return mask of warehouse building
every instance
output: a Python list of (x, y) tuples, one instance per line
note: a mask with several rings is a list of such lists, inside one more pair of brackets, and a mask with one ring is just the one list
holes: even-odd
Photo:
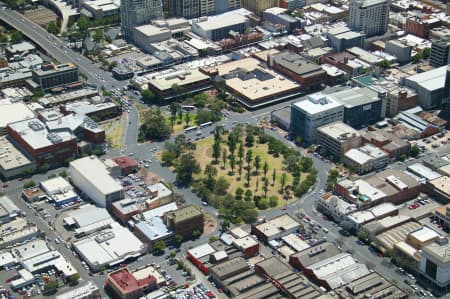
[(120, 183), (112, 178), (105, 165), (95, 156), (90, 156), (70, 162), (69, 170), (72, 183), (81, 191), (85, 194), (99, 206), (110, 208), (112, 202), (119, 200), (123, 197), (123, 189)]

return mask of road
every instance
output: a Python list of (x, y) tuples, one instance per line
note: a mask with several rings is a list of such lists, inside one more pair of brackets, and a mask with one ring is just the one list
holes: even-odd
[(124, 86), (129, 82), (115, 80), (110, 73), (102, 70), (92, 63), (92, 61), (78, 53), (66, 47), (65, 43), (57, 37), (48, 33), (45, 29), (26, 18), (21, 14), (13, 10), (5, 9), (0, 11), (0, 19), (21, 32), (40, 47), (51, 56), (61, 63), (71, 62), (77, 65), (80, 71), (87, 79), (88, 83), (96, 85), (98, 87), (105, 86), (106, 89), (110, 89)]

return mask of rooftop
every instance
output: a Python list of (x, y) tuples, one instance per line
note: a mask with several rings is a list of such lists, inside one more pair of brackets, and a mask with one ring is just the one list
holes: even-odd
[(193, 24), (193, 26), (197, 26), (198, 27), (204, 31), (209, 31), (219, 29), (226, 27), (231, 26), (242, 23), (246, 23), (250, 20), (248, 18), (242, 15), (238, 14), (229, 14), (225, 15), (222, 15), (216, 16), (212, 18), (208, 18), (204, 21), (201, 21)]
[(287, 214), (284, 214), (279, 216), (266, 221), (266, 222), (259, 224), (256, 225), (256, 228), (268, 237), (273, 236), (277, 234), (291, 229), (297, 227), (299, 227), (299, 223), (292, 218), (292, 217)]
[(322, 73), (324, 72), (320, 66), (305, 59), (301, 56), (297, 54), (290, 52), (283, 52), (278, 54), (272, 55), (270, 56), (270, 60), (272, 60), (281, 66), (293, 72), (298, 75), (303, 76), (311, 76)]
[(334, 99), (327, 95), (320, 93), (314, 93), (316, 94), (309, 95), (307, 99), (302, 101), (297, 102), (293, 104), (299, 109), (309, 114), (310, 115), (314, 115), (320, 113), (329, 111), (338, 108), (343, 107), (341, 103), (338, 102)]
[(170, 90), (174, 84), (182, 87), (183, 86), (190, 85), (201, 81), (208, 80), (209, 76), (206, 75), (195, 69), (189, 70), (181, 70), (162, 75), (150, 80), (149, 83), (150, 84), (159, 90), (162, 91)]
[(127, 268), (123, 268), (109, 274), (108, 277), (109, 280), (114, 282), (115, 285), (121, 289), (123, 293), (131, 293), (142, 288), (146, 288), (148, 285), (156, 283), (156, 278), (153, 276), (148, 276), (144, 278), (138, 280), (133, 274), (129, 272)]
[(173, 211), (167, 212), (167, 217), (171, 217), (175, 223), (183, 222), (192, 218), (202, 216), (202, 212), (196, 207), (192, 205), (188, 205), (190, 206), (183, 207), (179, 209)]
[(444, 87), (445, 85), (446, 71), (447, 73), (448, 66), (441, 66), (443, 67), (436, 68), (432, 70), (417, 74), (406, 78), (406, 81), (414, 82), (418, 85), (426, 89), (431, 91), (440, 89)]
[(317, 130), (340, 142), (344, 142), (350, 138), (361, 137), (360, 133), (356, 130), (340, 121), (339, 121), (329, 124), (328, 124), (318, 128)]
[(450, 177), (446, 176), (442, 176), (442, 177), (429, 181), (429, 185), (430, 184), (437, 190), (438, 190), (444, 194), (446, 195), (444, 196), (450, 197)]
[(423, 253), (428, 254), (432, 256), (439, 261), (443, 263), (448, 264), (450, 263), (449, 244), (448, 238), (439, 238), (434, 242), (423, 247), (422, 249)]
[(71, 131), (52, 131), (42, 122), (36, 118), (31, 119), (10, 124), (9, 123), (9, 127), (20, 135), (23, 140), (31, 147), (35, 150), (51, 146), (55, 144), (70, 141), (75, 141), (75, 137)]
[(432, 180), (440, 177), (442, 176), (438, 173), (425, 166), (421, 163), (416, 163), (411, 165), (410, 165), (406, 168), (410, 171), (411, 171), (415, 174), (428, 180)]
[(6, 127), (7, 125), (12, 123), (34, 118), (35, 116), (34, 112), (30, 109), (23, 103), (13, 103), (9, 104), (4, 104), (0, 105), (0, 129)]
[(141, 221), (135, 224), (135, 229), (140, 231), (148, 240), (155, 241), (161, 239), (167, 238), (173, 235), (173, 231), (172, 231), (164, 224), (163, 220), (159, 217), (153, 217), (153, 218), (146, 220)]
[(325, 242), (318, 245), (313, 246), (297, 253), (291, 256), (294, 258), (298, 259), (303, 266), (304, 267), (308, 267), (328, 258), (336, 255), (340, 253), (339, 249), (332, 243), (328, 242)]
[(91, 156), (78, 159), (70, 162), (70, 168), (76, 169), (80, 173), (84, 175), (85, 179), (89, 181), (93, 184), (104, 194), (108, 194), (116, 192), (122, 190), (122, 187), (119, 182), (113, 179), (110, 174), (107, 170), (105, 165), (95, 156)]
[(0, 139), (0, 147), (2, 150), (0, 154), (0, 169), (3, 169), (7, 171), (17, 168), (29, 165), (31, 169), (33, 162), (12, 143), (8, 140), (6, 136), (2, 136)]
[(364, 87), (364, 88), (355, 87), (353, 88), (337, 92), (330, 95), (332, 97), (336, 100), (341, 103), (347, 108), (352, 108), (358, 106), (370, 104), (381, 100), (378, 96), (378, 93), (369, 88)]
[(427, 226), (423, 226), (418, 229), (413, 231), (409, 234), (409, 237), (411, 237), (417, 240), (422, 243), (429, 242), (427, 241), (433, 240), (441, 236), (440, 235), (440, 234), (434, 230)]

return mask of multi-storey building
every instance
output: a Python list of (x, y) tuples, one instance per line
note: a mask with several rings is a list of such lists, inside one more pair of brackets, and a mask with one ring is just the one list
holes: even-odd
[(435, 67), (438, 67), (448, 65), (450, 62), (450, 37), (446, 37), (446, 38), (435, 40), (432, 43), (430, 58), (430, 64)]
[(35, 82), (44, 90), (51, 89), (57, 87), (63, 86), (70, 83), (79, 82), (79, 74), (77, 66), (71, 63), (57, 65), (49, 64), (42, 65), (41, 69), (36, 69), (32, 71), (32, 77)]
[(358, 32), (364, 32), (367, 37), (379, 35), (383, 35), (387, 31), (388, 27), (389, 7), (389, 2), (386, 0), (351, 0), (349, 7), (349, 15), (348, 24), (351, 29)]
[(129, 40), (133, 40), (133, 27), (148, 23), (153, 19), (159, 18), (163, 16), (163, 7), (162, 0), (122, 0), (121, 3), (120, 14), (121, 12), (121, 25), (123, 34), (125, 38)]
[(276, 0), (241, 0), (241, 5), (242, 7), (251, 11), (257, 15), (261, 15), (266, 9), (273, 7), (277, 7), (280, 1)]
[(325, 150), (337, 160), (341, 158), (344, 153), (353, 148), (358, 148), (361, 144), (361, 136), (358, 131), (347, 125), (339, 121), (317, 128), (317, 143), (322, 146)]
[(189, 19), (196, 18), (200, 16), (200, 6), (201, 0), (170, 0), (167, 2), (168, 6), (168, 12), (170, 16), (181, 17), (183, 17)]
[(187, 237), (192, 235), (193, 231), (197, 230), (203, 233), (203, 213), (195, 207), (191, 205), (192, 206), (187, 206), (174, 211), (171, 211), (164, 214), (164, 223), (177, 234), (182, 236)]
[(344, 114), (344, 106), (328, 96), (321, 93), (316, 94), (309, 95), (307, 100), (294, 103), (291, 107), (291, 131), (295, 136), (299, 136), (307, 143), (314, 143), (316, 140), (316, 129), (321, 126), (334, 122), (343, 120)]

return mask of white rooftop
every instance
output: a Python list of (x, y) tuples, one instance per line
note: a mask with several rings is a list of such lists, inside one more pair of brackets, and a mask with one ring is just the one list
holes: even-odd
[(5, 128), (8, 124), (34, 118), (35, 116), (32, 110), (29, 109), (25, 104), (21, 103), (13, 103), (7, 104), (0, 105), (0, 128)]
[(410, 237), (411, 236), (415, 238), (419, 241), (422, 242), (426, 242), (433, 239), (437, 238), (441, 235), (439, 233), (427, 226), (422, 226), (422, 227), (410, 233)]
[(303, 111), (311, 115), (317, 114), (318, 113), (325, 112), (329, 110), (343, 106), (335, 100), (328, 96), (322, 93), (316, 93), (308, 96), (307, 100), (300, 101), (295, 103), (294, 105)]
[(66, 191), (73, 190), (72, 186), (67, 180), (62, 177), (57, 176), (57, 177), (52, 178), (44, 181), (40, 183), (42, 188), (47, 194), (52, 195), (56, 193), (58, 193)]
[(80, 209), (71, 211), (69, 215), (80, 227), (88, 226), (89, 225), (106, 220), (113, 220), (109, 214), (106, 209), (97, 207), (93, 205), (81, 205)]
[(70, 162), (70, 167), (76, 169), (79, 173), (83, 174), (86, 180), (88, 180), (98, 188), (100, 192), (104, 194), (108, 194), (120, 191), (122, 187), (119, 182), (115, 180), (110, 174), (102, 161), (95, 156), (88, 157), (82, 158)]
[(195, 26), (197, 26), (203, 30), (206, 31), (214, 30), (229, 26), (235, 25), (236, 24), (248, 22), (248, 18), (242, 15), (238, 14), (230, 14), (228, 15), (224, 15), (216, 16), (212, 18), (209, 18), (205, 21), (195, 23)]
[(208, 244), (205, 244), (198, 246), (189, 250), (188, 249), (188, 253), (192, 255), (195, 259), (201, 258), (207, 255), (213, 254), (216, 250)]
[(436, 68), (432, 70), (417, 74), (406, 78), (406, 80), (414, 82), (420, 86), (426, 89), (431, 91), (443, 88), (445, 86), (445, 82), (446, 74), (448, 66), (441, 66), (443, 67)]

